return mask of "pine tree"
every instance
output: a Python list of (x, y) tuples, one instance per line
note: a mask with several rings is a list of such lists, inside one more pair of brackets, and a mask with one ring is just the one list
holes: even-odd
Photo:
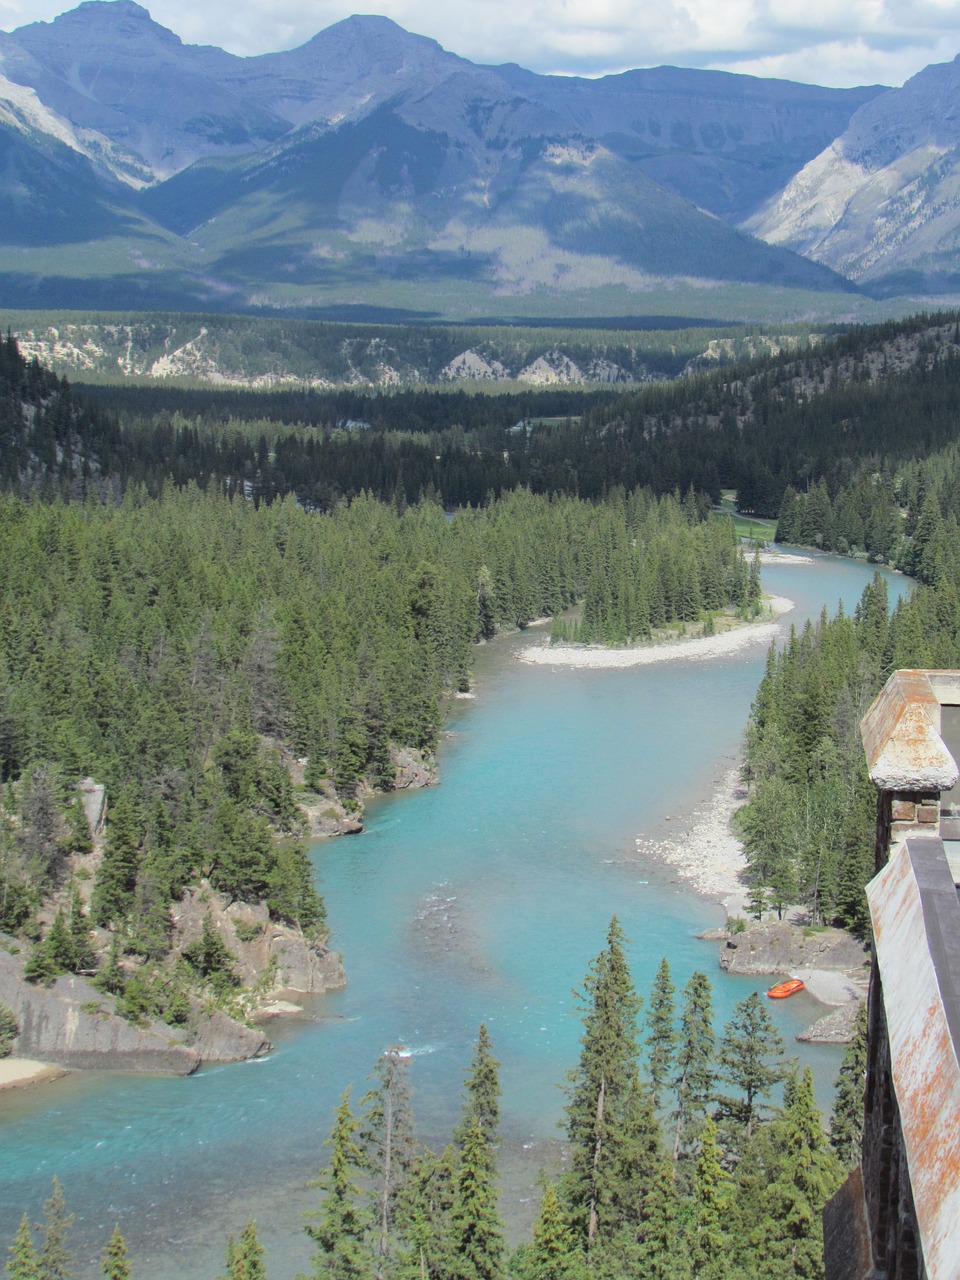
[(131, 1280), (131, 1275), (125, 1242), (117, 1224), (114, 1228), (101, 1260), (101, 1271), (106, 1280)]
[(683, 991), (684, 1003), (681, 1015), (679, 1040), (675, 1062), (676, 1070), (674, 1084), (677, 1104), (674, 1116), (676, 1121), (673, 1148), (674, 1159), (678, 1158), (694, 1135), (699, 1118), (704, 1115), (711, 1098), (714, 1078), (713, 1063), (715, 1038), (712, 1023), (712, 991), (708, 978), (702, 972), (694, 972)]
[(332, 1147), (330, 1163), (312, 1184), (325, 1191), (321, 1209), (309, 1216), (306, 1231), (319, 1247), (314, 1255), (312, 1276), (318, 1280), (365, 1280), (373, 1274), (374, 1268), (365, 1237), (369, 1217), (362, 1203), (362, 1193), (357, 1180), (362, 1170), (363, 1158), (355, 1137), (358, 1126), (350, 1107), (350, 1087), (343, 1094), (335, 1115), (333, 1130), (325, 1145)]
[(864, 1094), (866, 1074), (867, 1040), (867, 1005), (861, 1001), (854, 1027), (853, 1037), (848, 1045), (839, 1071), (830, 1134), (830, 1144), (845, 1168), (860, 1161), (864, 1119)]
[(67, 1213), (64, 1195), (59, 1180), (54, 1176), (50, 1196), (44, 1205), (44, 1220), (41, 1228), (43, 1241), (39, 1258), (38, 1271), (40, 1280), (68, 1280), (70, 1273), (70, 1256), (66, 1246), (67, 1235), (74, 1221), (74, 1215)]
[(584, 1244), (591, 1245), (608, 1219), (623, 1132), (623, 1116), (635, 1083), (638, 1069), (637, 1024), (640, 1002), (635, 992), (623, 948), (625, 939), (615, 916), (608, 931), (607, 946), (591, 965), (584, 983), (584, 1026), (579, 1064), (571, 1074), (567, 1109), (567, 1137), (571, 1146), (570, 1167), (562, 1182), (563, 1199), (572, 1223)]
[(670, 1079), (676, 1042), (674, 987), (667, 958), (662, 958), (650, 996), (646, 1018), (646, 1025), (649, 1032), (645, 1042), (648, 1049), (648, 1075), (654, 1107), (659, 1109), (661, 1104), (661, 1094)]
[(34, 1245), (30, 1223), (24, 1213), (13, 1241), (8, 1250), (10, 1256), (6, 1264), (5, 1270), (9, 1280), (40, 1280), (39, 1263)]

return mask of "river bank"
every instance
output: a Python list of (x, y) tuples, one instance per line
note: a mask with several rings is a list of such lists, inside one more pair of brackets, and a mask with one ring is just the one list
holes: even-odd
[(31, 1059), (12, 1057), (0, 1059), (0, 1091), (11, 1088), (27, 1086), (47, 1082), (65, 1075), (64, 1069), (55, 1065)]
[(635, 838), (636, 853), (671, 868), (700, 895), (721, 902), (732, 927), (705, 931), (700, 938), (720, 944), (719, 966), (726, 972), (801, 978), (809, 995), (832, 1011), (798, 1034), (797, 1040), (814, 1043), (846, 1043), (852, 1038), (857, 1005), (866, 998), (869, 972), (864, 947), (845, 931), (834, 929), (809, 930), (806, 910), (798, 906), (788, 909), (781, 923), (770, 912), (762, 923), (748, 920), (744, 874), (747, 864), (743, 846), (731, 827), (735, 811), (749, 798), (736, 765), (723, 773), (712, 796), (701, 802), (688, 817), (689, 829), (679, 830), (674, 838)]
[(687, 636), (678, 639), (649, 641), (633, 646), (618, 648), (596, 645), (581, 645), (565, 643), (553, 645), (548, 642), (523, 649), (519, 654), (521, 661), (541, 665), (575, 667), (593, 669), (622, 669), (679, 660), (700, 661), (730, 656), (760, 643), (769, 644), (780, 633), (776, 619), (795, 608), (792, 601), (782, 596), (770, 596), (765, 599), (765, 610), (768, 620), (735, 623), (719, 634)]

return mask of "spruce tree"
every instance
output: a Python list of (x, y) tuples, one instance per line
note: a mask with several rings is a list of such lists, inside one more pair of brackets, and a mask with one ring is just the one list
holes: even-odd
[(125, 1242), (117, 1224), (115, 1226), (101, 1260), (101, 1271), (106, 1280), (131, 1280), (131, 1275)]
[(864, 1098), (867, 1052), (867, 1006), (862, 1001), (858, 1008), (853, 1037), (847, 1047), (838, 1076), (830, 1133), (831, 1146), (845, 1168), (856, 1164), (860, 1161), (864, 1119)]
[(676, 1160), (695, 1134), (698, 1123), (705, 1113), (712, 1096), (714, 1075), (713, 1064), (715, 1038), (712, 1023), (712, 991), (708, 978), (702, 972), (694, 972), (683, 991), (684, 1003), (681, 1014), (679, 1041), (676, 1055), (674, 1084), (676, 1101), (673, 1155)]
[(126, 793), (121, 793), (112, 807), (107, 832), (107, 842), (102, 862), (98, 871), (91, 898), (91, 917), (96, 925), (104, 927), (121, 922), (131, 906), (135, 887), (139, 850), (138, 816), (132, 800)]
[(667, 959), (663, 958), (660, 963), (649, 1000), (646, 1018), (646, 1025), (649, 1033), (645, 1042), (648, 1050), (647, 1071), (654, 1108), (660, 1109), (661, 1095), (671, 1076), (677, 1033), (674, 1023), (675, 1015), (675, 991)]
[(266, 1280), (265, 1252), (257, 1234), (255, 1222), (251, 1219), (243, 1229), (237, 1243), (231, 1236), (228, 1241), (226, 1254), (227, 1270), (222, 1280)]
[(465, 1083), (467, 1094), (462, 1122), (455, 1139), (458, 1145), (475, 1119), (490, 1144), (495, 1142), (499, 1123), (499, 1097), (501, 1092), (498, 1073), (499, 1063), (493, 1056), (490, 1039), (485, 1025), (481, 1024), (469, 1075)]
[(66, 1246), (67, 1235), (74, 1221), (74, 1215), (67, 1213), (64, 1195), (59, 1180), (54, 1176), (50, 1196), (44, 1205), (44, 1220), (41, 1226), (42, 1242), (38, 1266), (40, 1280), (70, 1280), (70, 1256)]
[(9, 1254), (5, 1269), (7, 1277), (11, 1280), (40, 1280), (39, 1264), (35, 1248), (30, 1223), (25, 1213), (21, 1219), (16, 1235), (8, 1250)]
[(71, 896), (69, 927), (73, 948), (73, 967), (76, 972), (86, 971), (95, 968), (95, 959), (90, 939), (90, 922), (84, 911), (78, 886), (74, 885)]
[(454, 1256), (452, 1276), (457, 1280), (502, 1280), (504, 1253), (503, 1226), (497, 1206), (498, 1194), (491, 1150), (478, 1118), (474, 1116), (465, 1134), (460, 1151), (454, 1198), (450, 1213), (450, 1238)]
[(763, 1006), (759, 996), (754, 992), (735, 1007), (732, 1018), (725, 1028), (718, 1052), (718, 1077), (740, 1091), (741, 1097), (720, 1097), (720, 1113), (729, 1117), (751, 1137), (759, 1109), (758, 1101), (769, 1096), (774, 1086), (785, 1078), (788, 1069), (782, 1064), (784, 1046), (773, 1022)]
[(374, 1272), (373, 1262), (365, 1238), (369, 1216), (362, 1202), (362, 1194), (358, 1179), (362, 1171), (363, 1159), (356, 1137), (358, 1126), (350, 1107), (350, 1087), (344, 1091), (336, 1112), (331, 1136), (326, 1143), (331, 1149), (330, 1163), (311, 1185), (321, 1188), (325, 1194), (319, 1211), (310, 1215), (305, 1229), (318, 1246), (314, 1255), (311, 1276), (317, 1280), (367, 1280)]
[(455, 1173), (456, 1151), (451, 1145), (440, 1157), (425, 1149), (416, 1157), (399, 1189), (396, 1210), (397, 1229), (402, 1242), (395, 1265), (396, 1280), (445, 1280), (454, 1271), (455, 1259), (450, 1219), (455, 1193)]
[(753, 1255), (756, 1280), (820, 1280), (823, 1269), (822, 1207), (842, 1181), (843, 1171), (827, 1140), (815, 1102), (811, 1069), (806, 1067), (802, 1076), (787, 1082), (783, 1115), (768, 1126), (775, 1157), (757, 1200), (759, 1219), (748, 1234), (754, 1245)]
[(538, 1215), (533, 1225), (531, 1243), (523, 1249), (513, 1271), (518, 1280), (585, 1280), (587, 1273), (585, 1257), (565, 1216), (554, 1184), (548, 1183), (541, 1198)]
[(722, 1165), (717, 1140), (716, 1127), (712, 1119), (707, 1118), (701, 1135), (700, 1150), (695, 1166), (693, 1181), (693, 1214), (688, 1227), (687, 1250), (696, 1280), (725, 1280), (729, 1273), (729, 1233), (728, 1228), (733, 1191), (732, 1180)]
[(572, 1223), (583, 1243), (591, 1246), (603, 1225), (610, 1225), (610, 1212), (618, 1166), (618, 1152), (622, 1144), (624, 1113), (636, 1081), (638, 1067), (637, 1024), (640, 1002), (635, 992), (624, 952), (624, 936), (615, 915), (608, 930), (607, 945), (591, 965), (584, 982), (584, 1027), (579, 1064), (571, 1074), (567, 1109), (567, 1137), (571, 1147), (569, 1172), (563, 1177), (562, 1196)]

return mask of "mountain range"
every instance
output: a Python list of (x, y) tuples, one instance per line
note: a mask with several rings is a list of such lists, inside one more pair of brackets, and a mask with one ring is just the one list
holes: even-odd
[(840, 90), (721, 73), (660, 67), (590, 80), (473, 64), (379, 16), (351, 17), (287, 52), (240, 58), (216, 48), (185, 45), (132, 0), (90, 0), (56, 19), (0, 34), (0, 292), (8, 306), (314, 310), (337, 305), (436, 315), (572, 314), (609, 304), (612, 313), (636, 312), (669, 289), (680, 302), (742, 290), (838, 301), (866, 288), (876, 293), (951, 289), (958, 281), (954, 203), (960, 66), (929, 67), (898, 91), (877, 86)]

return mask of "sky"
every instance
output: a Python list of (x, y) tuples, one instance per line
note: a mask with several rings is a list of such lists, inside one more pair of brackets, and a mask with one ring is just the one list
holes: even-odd
[[(521, 0), (373, 0), (373, 7), (352, 8), (349, 0), (179, 0), (141, 0), (155, 20), (175, 32), (186, 43), (216, 45), (243, 56), (292, 48), (305, 42), (318, 31), (358, 11), (382, 13), (412, 32), (432, 37), (449, 50), (478, 63), (516, 62), (536, 72), (593, 76), (658, 65), (707, 68), (842, 87), (877, 83), (898, 86), (929, 63), (952, 60), (960, 51), (960, 0)], [(8, 30), (36, 20), (49, 21), (69, 6), (61, 0), (0, 0), (0, 28)]]

